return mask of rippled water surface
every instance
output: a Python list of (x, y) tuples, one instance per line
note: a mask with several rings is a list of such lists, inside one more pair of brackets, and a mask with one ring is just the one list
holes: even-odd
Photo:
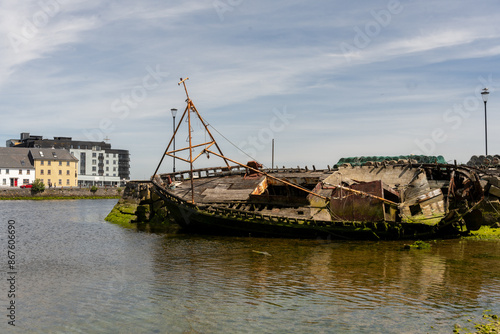
[[(7, 220), (15, 219), (17, 240), (16, 257), (17, 262), (16, 331), (25, 333), (340, 333), (451, 333), (455, 322), (464, 325), (471, 316), (479, 317), (486, 308), (500, 314), (500, 242), (447, 240), (434, 242), (430, 250), (402, 250), (402, 242), (360, 242), (214, 237), (152, 234), (125, 229), (103, 221), (117, 200), (69, 200), (65, 201), (0, 201), (0, 265), (4, 277), (7, 266)], [(8, 285), (3, 278), (0, 287), (0, 302), (6, 306)], [(2, 306), (0, 329), (2, 333), (7, 329), (6, 310)]]

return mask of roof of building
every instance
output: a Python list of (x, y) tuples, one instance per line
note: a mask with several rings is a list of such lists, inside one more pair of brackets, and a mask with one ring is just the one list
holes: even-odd
[(24, 148), (8, 148), (0, 147), (0, 168), (34, 168), (31, 160), (29, 157), (29, 153), (30, 149)]
[(11, 139), (6, 142), (8, 146), (29, 147), (37, 148), (74, 149), (91, 149), (95, 147), (99, 147), (99, 150), (111, 149), (111, 144), (107, 143), (103, 141), (91, 141), (73, 140), (72, 137), (61, 136), (55, 137), (52, 139), (44, 139), (43, 136), (34, 135), (30, 135), (30, 133), (21, 133), (20, 139)]
[[(68, 150), (64, 149), (39, 148), (30, 148), (31, 155), (34, 160), (41, 160), (64, 161), (73, 161), (77, 162), (79, 160), (73, 156)], [(20, 148), (15, 148), (18, 149)]]

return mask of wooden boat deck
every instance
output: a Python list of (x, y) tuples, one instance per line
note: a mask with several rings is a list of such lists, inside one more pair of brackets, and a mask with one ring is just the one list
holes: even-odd
[[(194, 202), (202, 204), (240, 202), (249, 200), (251, 194), (266, 177), (263, 175), (259, 175), (251, 177), (244, 177), (244, 173), (239, 173), (223, 175), (203, 175), (195, 172), (193, 180), (194, 188)], [(288, 171), (274, 172), (273, 176), (289, 180), (295, 183), (314, 182), (325, 179), (328, 175), (325, 171)], [(192, 200), (191, 189), (191, 180), (183, 178), (182, 181), (174, 181), (175, 187), (168, 189), (171, 193), (189, 202)]]
[[(245, 178), (240, 175), (233, 175), (229, 176), (206, 178), (193, 178), (194, 190), (194, 202), (199, 203), (206, 204), (218, 202), (225, 202), (244, 201), (248, 200), (250, 195), (255, 188), (266, 178), (262, 176), (255, 178)], [(191, 201), (192, 197), (191, 192), (191, 180), (185, 180), (181, 182), (176, 182), (176, 188), (170, 190), (174, 195), (178, 196), (187, 201)]]

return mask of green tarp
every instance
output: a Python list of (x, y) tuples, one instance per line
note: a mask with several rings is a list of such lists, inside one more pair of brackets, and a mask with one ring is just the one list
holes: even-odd
[(379, 162), (395, 160), (395, 161), (402, 160), (408, 160), (410, 159), (415, 160), (419, 163), (430, 163), (447, 164), (443, 156), (436, 156), (414, 155), (402, 155), (400, 156), (372, 156), (352, 157), (342, 158), (338, 161), (336, 165), (339, 166), (345, 163), (348, 163), (354, 166), (359, 166), (369, 161), (375, 162)]

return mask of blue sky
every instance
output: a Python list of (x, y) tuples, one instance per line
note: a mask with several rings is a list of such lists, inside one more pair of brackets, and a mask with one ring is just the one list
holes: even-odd
[[(491, 92), (488, 104), (488, 152), (500, 155), (500, 24), (500, 4), (496, 1), (308, 1), (214, 0), (192, 1), (100, 1), (39, 0), (0, 3), (0, 120), (0, 141), (18, 137), (22, 131), (46, 137), (67, 136), (82, 140), (110, 139), (111, 147), (131, 150), (132, 179), (150, 178), (172, 134), (171, 107), (184, 111), (184, 90), (177, 84), (180, 77), (189, 77), (187, 84), (191, 98), (208, 123), (224, 154), (241, 162), (250, 160), (231, 144), (243, 149), (266, 166), (271, 166), (271, 139), (275, 139), (276, 150), (275, 163), (280, 166), (315, 165), (320, 168), (335, 164), (340, 157), (357, 156), (418, 154), (443, 155), (449, 161), (467, 162), (472, 155), (484, 154), (484, 105), (478, 92), (486, 86)], [(214, 158), (197, 160), (195, 167), (221, 164)], [(196, 122), (192, 132), (202, 141), (206, 135)], [(177, 139), (177, 148), (186, 143), (187, 131)], [(171, 170), (171, 160), (167, 158), (161, 171)], [(177, 170), (187, 167), (178, 161)]]

